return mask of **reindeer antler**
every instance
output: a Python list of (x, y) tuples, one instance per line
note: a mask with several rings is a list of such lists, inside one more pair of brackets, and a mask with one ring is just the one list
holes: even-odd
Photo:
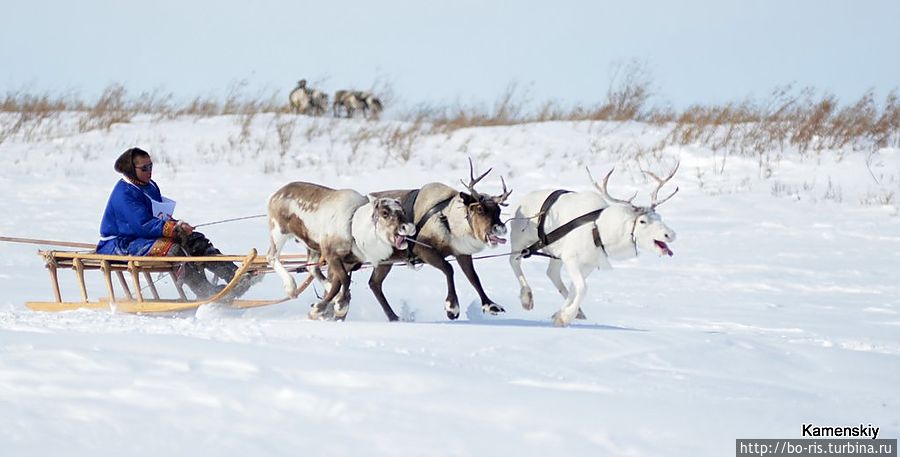
[(474, 168), (473, 163), (471, 157), (469, 157), (470, 173), (470, 183), (468, 184), (461, 180), (460, 181), (469, 191), (473, 198), (481, 198), (477, 191), (475, 191), (474, 186), (489, 173), (492, 171), (492, 168), (488, 170), (477, 178), (474, 177)]
[(507, 187), (504, 179), (501, 175), (501, 181), (503, 189), (501, 195), (492, 197), (495, 202), (499, 205), (504, 206), (508, 206), (508, 203), (505, 203), (512, 191), (511, 189), (507, 190)]
[(657, 186), (651, 195), (651, 203), (650, 208), (653, 209), (672, 198), (678, 191), (679, 187), (676, 186), (676, 189), (668, 196), (662, 200), (658, 200), (658, 192), (676, 173), (680, 165), (680, 161), (676, 163), (674, 168), (666, 178), (662, 179), (653, 173), (645, 170), (640, 170), (657, 181)]
[(588, 167), (586, 165), (586, 169), (588, 173), (590, 180), (605, 199), (610, 202), (623, 204), (632, 205), (632, 200), (636, 197), (637, 193), (627, 200), (618, 199), (610, 196), (607, 190), (608, 181), (610, 177), (614, 170), (614, 168), (609, 171), (605, 177), (603, 181), (602, 185), (599, 185), (593, 177)]

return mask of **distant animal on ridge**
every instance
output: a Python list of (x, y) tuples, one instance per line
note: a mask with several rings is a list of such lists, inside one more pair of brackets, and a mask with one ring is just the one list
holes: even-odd
[(324, 114), (326, 112), (328, 104), (328, 95), (317, 89), (312, 89), (308, 87), (305, 79), (298, 81), (298, 86), (290, 93), (289, 98), (292, 111), (297, 114), (311, 114), (317, 116)]
[(343, 115), (348, 118), (352, 118), (357, 111), (361, 111), (366, 119), (377, 119), (383, 110), (383, 104), (381, 100), (370, 92), (365, 91), (339, 90), (335, 92), (332, 106), (334, 117), (340, 117)]

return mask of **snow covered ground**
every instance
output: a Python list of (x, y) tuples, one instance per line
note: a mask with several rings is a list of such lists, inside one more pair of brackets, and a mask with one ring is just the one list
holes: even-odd
[[(411, 322), (388, 323), (366, 286), (368, 269), (354, 274), (352, 307), (346, 323), (307, 321), (306, 311), (315, 298), (312, 288), (290, 303), (240, 312), (214, 305), (176, 316), (138, 316), (82, 311), (53, 314), (29, 312), (23, 302), (51, 298), (48, 278), (34, 245), (0, 243), (0, 454), (12, 456), (83, 455), (526, 455), (732, 456), (735, 438), (800, 438), (802, 424), (880, 426), (879, 439), (900, 437), (900, 217), (890, 195), (900, 188), (900, 150), (884, 148), (876, 153), (834, 151), (802, 157), (790, 151), (764, 158), (721, 157), (699, 147), (669, 147), (657, 158), (640, 159), (660, 173), (680, 159), (679, 194), (659, 210), (678, 236), (671, 259), (645, 254), (591, 274), (584, 309), (589, 318), (561, 330), (549, 318), (562, 301), (544, 275), (545, 261), (533, 258), (523, 263), (535, 290), (536, 309), (525, 312), (518, 303), (518, 286), (503, 256), (475, 263), (489, 295), (508, 310), (501, 317), (482, 317), (476, 294), (460, 274), (456, 279), (464, 316), (452, 323), (443, 316), (443, 278), (436, 270), (396, 268), (386, 282), (386, 294)], [(616, 165), (609, 191), (623, 197), (636, 190), (645, 203), (652, 188), (630, 160), (664, 133), (642, 124), (553, 123), (474, 129), (418, 138), (409, 150), (387, 148), (376, 140), (350, 142), (347, 135), (375, 128), (363, 121), (258, 116), (243, 136), (237, 118), (158, 121), (144, 117), (106, 132), (56, 133), (53, 139), (26, 142), (13, 137), (0, 145), (0, 235), (93, 242), (108, 192), (118, 178), (111, 166), (120, 151), (137, 144), (154, 154), (154, 179), (178, 205), (177, 216), (195, 224), (263, 213), (268, 194), (289, 181), (306, 180), (363, 191), (413, 187), (435, 180), (453, 185), (467, 175), (467, 155), (481, 168), (495, 167), (480, 188), (497, 193), (502, 175), (513, 190), (512, 201), (540, 187), (590, 188), (583, 165), (599, 174)], [(265, 221), (253, 219), (201, 228), (224, 252), (237, 253), (267, 248)], [(280, 281), (273, 274), (249, 293), (250, 297), (280, 297)], [(293, 124), (290, 144), (278, 143), (273, 124)], [(64, 295), (78, 297), (71, 274), (63, 271)]]

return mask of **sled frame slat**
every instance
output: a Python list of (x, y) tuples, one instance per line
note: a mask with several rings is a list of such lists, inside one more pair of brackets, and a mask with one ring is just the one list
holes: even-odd
[(159, 294), (155, 285), (149, 272), (145, 271), (142, 271), (143, 276), (148, 285), (154, 300), (159, 300), (160, 298)]
[(47, 267), (48, 267), (49, 274), (51, 279), (51, 285), (54, 295), (56, 302), (62, 302), (60, 287), (59, 285), (57, 267), (55, 263), (49, 263)]
[(74, 267), (78, 284), (82, 298), (82, 301), (86, 303), (89, 302), (85, 281), (84, 274), (84, 266), (82, 260), (78, 258), (74, 258), (73, 263)]
[(183, 284), (178, 280), (178, 276), (177, 271), (178, 267), (173, 267), (170, 271), (170, 275), (177, 292), (181, 300), (186, 301), (188, 300), (183, 288)]
[(122, 271), (117, 270), (116, 275), (126, 297), (128, 301), (133, 301), (133, 296)]
[(138, 269), (134, 261), (128, 261), (128, 270), (130, 271), (138, 302), (143, 302), (144, 300), (143, 294), (141, 289), (140, 280)]
[(108, 295), (111, 302), (116, 302), (115, 292), (111, 276), (111, 267), (108, 260), (101, 260), (101, 269), (103, 273)]

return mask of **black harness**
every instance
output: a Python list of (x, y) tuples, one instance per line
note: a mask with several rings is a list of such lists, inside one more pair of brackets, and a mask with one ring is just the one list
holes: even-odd
[[(416, 224), (416, 231), (414, 235), (407, 237), (415, 241), (423, 228), (430, 218), (444, 210), (450, 203), (454, 196), (453, 195), (437, 203), (432, 207), (416, 222), (414, 218), (414, 209), (416, 200), (421, 189), (416, 189), (407, 193), (401, 200), (401, 205), (410, 222)], [(407, 248), (407, 257), (412, 262), (420, 260), (414, 256), (413, 251), (414, 242), (410, 242)], [(445, 215), (441, 215), (440, 220), (449, 231), (449, 223)]]
[(555, 229), (548, 234), (545, 231), (544, 227), (546, 216), (550, 208), (558, 199), (562, 195), (571, 191), (559, 189), (551, 193), (545, 200), (542, 205), (538, 218), (538, 235), (539, 239), (520, 253), (522, 257), (527, 258), (533, 255), (538, 255), (553, 258), (557, 257), (539, 251), (545, 247), (559, 240), (575, 229), (587, 223), (593, 223), (593, 229), (592, 234), (595, 247), (599, 247), (606, 253), (605, 248), (601, 239), (598, 228), (595, 221), (605, 208), (601, 208), (587, 213), (572, 220)]

